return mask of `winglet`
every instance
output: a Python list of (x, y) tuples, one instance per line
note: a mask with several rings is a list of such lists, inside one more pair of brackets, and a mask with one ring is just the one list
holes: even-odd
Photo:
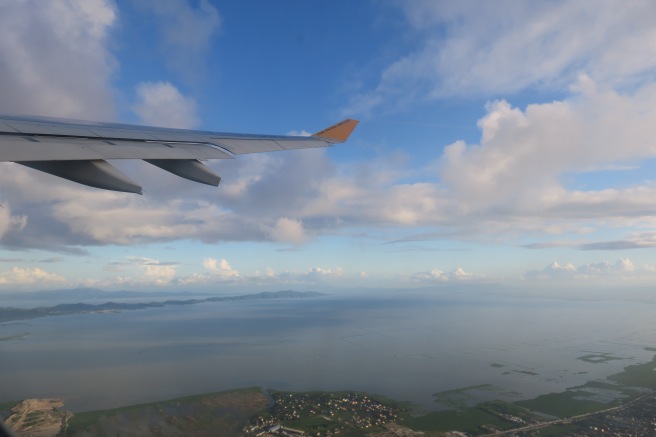
[(346, 141), (359, 122), (358, 120), (346, 119), (328, 128), (316, 133), (311, 136), (324, 138), (334, 143), (341, 143)]

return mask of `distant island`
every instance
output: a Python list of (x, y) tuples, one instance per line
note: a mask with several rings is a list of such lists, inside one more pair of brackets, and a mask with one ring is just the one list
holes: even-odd
[[(273, 292), (263, 292), (252, 294), (232, 296), (218, 296), (199, 299), (173, 300), (168, 300), (157, 302), (129, 303), (109, 302), (98, 304), (77, 303), (65, 304), (59, 304), (54, 306), (30, 308), (0, 307), (0, 323), (5, 322), (51, 316), (90, 313), (103, 313), (154, 308), (177, 305), (192, 305), (211, 302), (242, 301), (276, 299), (288, 299), (311, 298), (326, 296), (326, 294), (312, 291), (300, 291), (286, 290)], [(144, 297), (141, 293), (139, 297)]]

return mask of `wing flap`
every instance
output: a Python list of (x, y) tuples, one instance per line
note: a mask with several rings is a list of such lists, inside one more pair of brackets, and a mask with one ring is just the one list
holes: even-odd
[(164, 159), (162, 160), (145, 160), (149, 163), (178, 176), (192, 181), (214, 186), (218, 186), (222, 178), (198, 160), (172, 160)]
[(102, 160), (79, 160), (75, 161), (41, 161), (19, 162), (17, 163), (25, 166), (88, 186), (115, 191), (142, 194), (142, 187), (128, 177), (110, 164)]

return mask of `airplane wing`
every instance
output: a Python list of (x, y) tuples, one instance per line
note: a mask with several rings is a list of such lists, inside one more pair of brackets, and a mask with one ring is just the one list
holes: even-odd
[(112, 159), (141, 159), (181, 177), (194, 181), (215, 186), (219, 186), (220, 178), (199, 160), (218, 159), (234, 159), (237, 155), (254, 153), (322, 147), (345, 142), (357, 124), (357, 120), (347, 119), (311, 136), (291, 136), (243, 134), (201, 131), (109, 123), (78, 121), (39, 117), (0, 116), (0, 162), (14, 162), (76, 182), (97, 188), (142, 194), (141, 187), (105, 160)]

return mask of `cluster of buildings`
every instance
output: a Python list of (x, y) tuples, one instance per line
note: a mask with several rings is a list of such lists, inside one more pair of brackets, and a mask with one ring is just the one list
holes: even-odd
[(366, 395), (354, 392), (342, 393), (328, 393), (324, 392), (308, 393), (281, 393), (271, 393), (275, 403), (268, 413), (254, 418), (243, 430), (245, 435), (268, 436), (278, 435), (291, 436), (303, 435), (325, 437), (338, 435), (346, 431), (371, 431), (379, 428), (382, 429), (384, 425), (397, 419), (400, 412), (398, 407), (378, 401)]
[(575, 435), (579, 436), (588, 435), (620, 436), (647, 437), (652, 437), (656, 435), (656, 394), (653, 393), (625, 407), (615, 410), (592, 415), (577, 423), (578, 427), (581, 431)]
[(575, 437), (603, 436), (614, 437), (651, 437), (656, 436), (656, 392), (651, 392), (625, 404), (595, 413), (590, 413), (563, 419), (534, 424), (512, 430), (487, 434), (492, 435), (520, 437), (536, 437), (544, 435)]

